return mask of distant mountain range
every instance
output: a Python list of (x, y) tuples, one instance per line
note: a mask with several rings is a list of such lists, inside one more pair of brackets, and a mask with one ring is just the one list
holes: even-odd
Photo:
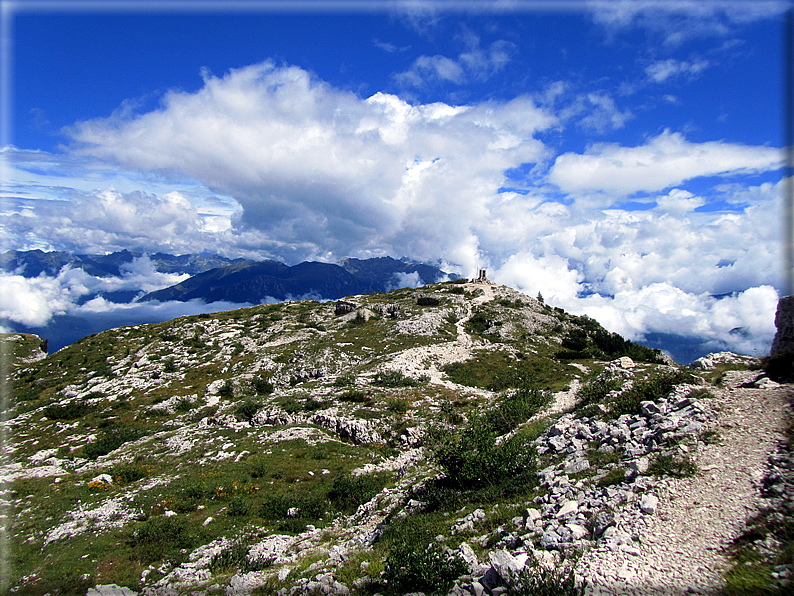
[[(124, 250), (105, 255), (75, 254), (60, 251), (44, 252), (40, 250), (22, 251), (11, 250), (0, 255), (0, 270), (11, 273), (16, 273), (30, 279), (44, 273), (51, 276), (57, 275), (65, 265), (69, 265), (74, 268), (80, 268), (90, 275), (98, 277), (121, 276), (121, 269), (123, 265), (132, 263), (136, 258), (142, 257), (144, 253)], [(157, 271), (164, 273), (181, 273), (194, 275), (210, 269), (244, 261), (244, 259), (229, 259), (218, 255), (190, 254), (177, 256), (166, 253), (156, 253), (147, 255)]]
[[(306, 262), (291, 266), (273, 260), (257, 261), (228, 258), (213, 254), (189, 254), (176, 256), (166, 253), (146, 254), (156, 271), (162, 273), (187, 274), (193, 276), (178, 284), (144, 295), (140, 301), (186, 301), (199, 299), (205, 302), (260, 303), (266, 301), (308, 298), (317, 299), (336, 299), (350, 295), (388, 291), (400, 287), (431, 284), (444, 279), (456, 279), (458, 275), (446, 273), (436, 266), (414, 262), (404, 258), (399, 260), (388, 257), (366, 259), (346, 258), (337, 264)], [(11, 250), (0, 255), (0, 270), (32, 278), (42, 275), (56, 276), (66, 265), (83, 270), (90, 275), (105, 278), (122, 276), (126, 266), (145, 254), (125, 250), (105, 255), (75, 254), (66, 252), (22, 251)], [(109, 301), (119, 303), (131, 302), (142, 293), (139, 288), (85, 295), (79, 301), (83, 303), (99, 295)]]
[[(109, 282), (95, 284), (82, 295), (65, 296), (73, 305), (56, 313), (44, 324), (38, 325), (10, 319), (0, 320), (0, 324), (10, 331), (34, 333), (48, 339), (50, 350), (55, 351), (85, 336), (113, 327), (165, 321), (181, 315), (220, 311), (244, 304), (303, 299), (335, 300), (350, 295), (385, 292), (402, 287), (426, 285), (448, 278), (455, 279), (460, 276), (444, 272), (439, 266), (386, 257), (365, 259), (347, 258), (335, 264), (305, 262), (291, 267), (274, 261), (231, 259), (212, 254), (189, 254), (177, 256), (165, 253), (147, 254), (154, 269), (160, 273), (187, 274), (191, 277), (178, 284), (145, 294), (142, 281), (134, 277), (127, 277), (119, 290), (114, 277), (122, 277), (124, 266), (145, 254), (126, 250), (106, 255), (74, 254), (66, 252), (12, 251), (0, 254), (0, 271), (32, 278), (41, 274), (56, 276), (66, 264)], [(647, 346), (667, 351), (679, 362), (690, 362), (720, 347), (701, 339), (670, 334), (650, 333), (644, 339)], [(91, 309), (80, 308), (97, 297), (120, 306)]]
[(261, 303), (271, 299), (281, 300), (292, 299), (336, 299), (351, 295), (384, 292), (400, 287), (430, 284), (448, 278), (458, 278), (433, 266), (385, 257), (364, 260), (349, 258), (334, 264), (314, 262), (304, 262), (291, 267), (275, 261), (250, 262), (244, 261), (208, 270), (170, 287), (147, 294), (140, 300), (181, 301), (200, 299), (207, 303), (222, 301), (241, 303)]
[[(9, 331), (35, 333), (48, 339), (50, 351), (55, 351), (83, 337), (112, 327), (164, 321), (181, 315), (223, 310), (244, 304), (303, 299), (333, 300), (349, 295), (384, 292), (397, 288), (429, 284), (446, 279), (456, 279), (458, 275), (446, 273), (436, 266), (385, 257), (368, 259), (347, 258), (336, 264), (305, 262), (291, 267), (275, 261), (257, 261), (230, 259), (212, 254), (189, 254), (177, 256), (165, 253), (146, 254), (156, 272), (192, 275), (179, 284), (146, 294), (143, 286), (157, 281), (150, 276), (123, 276), (126, 266), (145, 254), (126, 250), (106, 255), (73, 254), (68, 252), (12, 251), (0, 254), (0, 271), (33, 279), (42, 274), (54, 277), (67, 265), (109, 282), (94, 285), (82, 295), (67, 297), (74, 305), (61, 312), (55, 312), (45, 325), (34, 325), (6, 318), (1, 322)], [(119, 308), (81, 309), (83, 305), (99, 297), (106, 302), (118, 304)], [(117, 276), (125, 280), (121, 287), (113, 280)]]

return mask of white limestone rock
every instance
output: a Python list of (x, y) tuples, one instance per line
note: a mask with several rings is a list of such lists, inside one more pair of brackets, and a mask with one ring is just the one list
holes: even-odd
[(639, 504), (640, 510), (644, 513), (649, 515), (653, 515), (657, 510), (659, 505), (659, 501), (657, 497), (651, 494), (646, 494), (640, 499)]
[(121, 587), (115, 584), (108, 584), (106, 585), (97, 585), (93, 588), (89, 588), (85, 596), (136, 596), (139, 594), (126, 587)]

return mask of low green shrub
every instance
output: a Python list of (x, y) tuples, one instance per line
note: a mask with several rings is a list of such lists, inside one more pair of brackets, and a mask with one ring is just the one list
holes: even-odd
[(287, 518), (283, 519), (276, 525), (279, 532), (290, 534), (299, 534), (305, 531), (308, 524), (314, 520), (304, 517), (296, 517), (292, 518)]
[(374, 385), (393, 388), (400, 387), (417, 387), (426, 383), (430, 378), (423, 376), (417, 379), (410, 377), (399, 371), (393, 370), (389, 370), (378, 373), (373, 381)]
[(197, 404), (188, 398), (185, 397), (178, 400), (175, 405), (175, 411), (178, 412), (182, 412), (182, 413), (191, 411), (195, 406)]
[(387, 402), (387, 409), (393, 412), (397, 413), (402, 414), (407, 412), (409, 408), (409, 404), (405, 400), (399, 399), (388, 399)]
[(72, 402), (65, 404), (52, 404), (47, 406), (42, 409), (42, 413), (48, 418), (54, 420), (72, 420), (83, 417), (93, 411), (96, 407), (81, 401), (79, 402)]
[(617, 417), (623, 414), (639, 414), (641, 401), (656, 401), (668, 395), (676, 385), (684, 383), (695, 383), (699, 381), (693, 374), (687, 371), (681, 370), (664, 374), (641, 381), (636, 382), (631, 388), (618, 395), (609, 406), (610, 415)]
[(342, 401), (356, 403), (367, 403), (371, 402), (371, 399), (364, 391), (356, 389), (357, 390), (353, 390), (347, 391), (340, 395), (339, 399)]
[(515, 391), (509, 392), (502, 396), (496, 407), (485, 414), (488, 425), (500, 435), (511, 431), (536, 414), (544, 407), (550, 403), (553, 397), (549, 391), (542, 391), (525, 384)]
[(288, 497), (278, 494), (273, 495), (267, 495), (260, 505), (259, 516), (267, 520), (278, 520), (286, 517), (289, 509), (293, 506), (291, 501)]
[(385, 479), (378, 476), (364, 475), (358, 477), (344, 476), (337, 476), (334, 480), (332, 488), (328, 494), (328, 499), (337, 510), (352, 513), (361, 505), (367, 502), (377, 495), (383, 488), (386, 483)]
[(248, 399), (241, 403), (235, 410), (235, 414), (238, 420), (244, 420), (250, 422), (262, 406), (259, 402)]
[(94, 369), (95, 377), (99, 377), (112, 378), (115, 376), (110, 365), (106, 363), (98, 364)]
[(241, 543), (238, 543), (226, 548), (212, 557), (209, 568), (212, 573), (223, 573), (232, 569), (236, 569), (245, 572), (248, 563), (247, 556), (249, 547)]
[(304, 524), (321, 519), (328, 511), (328, 500), (322, 495), (313, 494), (305, 495), (287, 495), (275, 494), (267, 495), (260, 505), (259, 512), (260, 517), (270, 521), (282, 521), (288, 518), (290, 510), (297, 510), (293, 517), (302, 520)]
[(365, 324), (367, 322), (367, 318), (362, 311), (357, 311), (356, 316), (350, 320), (350, 325), (357, 326)]
[(254, 461), (251, 465), (249, 473), (253, 479), (257, 479), (265, 477), (269, 474), (270, 469), (265, 461)]
[(456, 511), (468, 504), (480, 501), (491, 501), (484, 498), (484, 489), (478, 488), (462, 489), (458, 486), (454, 486), (445, 478), (429, 480), (418, 490), (413, 493), (413, 498), (423, 503), (427, 511)]
[(441, 410), (442, 418), (451, 423), (452, 424), (459, 424), (462, 420), (462, 416), (456, 411), (453, 403), (449, 401), (444, 401), (441, 406)]
[(304, 402), (300, 400), (294, 396), (284, 396), (280, 398), (279, 397), (278, 402), (280, 406), (286, 413), (290, 414), (294, 414), (303, 411), (304, 407)]
[(95, 441), (84, 446), (83, 451), (83, 456), (92, 459), (105, 455), (121, 447), (125, 443), (138, 439), (145, 434), (142, 429), (120, 426), (118, 427), (112, 427), (103, 431)]
[(269, 394), (273, 392), (274, 388), (273, 384), (269, 381), (258, 376), (252, 379), (252, 385), (254, 389), (257, 394)]
[(307, 412), (311, 412), (315, 411), (329, 407), (329, 403), (323, 400), (319, 400), (314, 398), (308, 398), (303, 405), (303, 411)]
[(116, 484), (124, 484), (136, 481), (146, 477), (148, 474), (147, 470), (142, 466), (127, 464), (118, 464), (111, 469), (110, 474)]
[(178, 557), (180, 549), (188, 549), (196, 545), (198, 537), (191, 532), (186, 519), (177, 516), (173, 517), (163, 517), (157, 516), (137, 524), (127, 540), (134, 558), (144, 564), (150, 564), (166, 558)]
[(368, 408), (357, 408), (353, 413), (354, 417), (363, 419), (368, 420), (374, 420), (383, 418), (384, 414), (380, 411), (375, 410)]
[(407, 544), (399, 544), (392, 547), (387, 556), (384, 577), (388, 583), (405, 593), (419, 590), (435, 594), (446, 594), (452, 586), (456, 579), (468, 572), (468, 567), (459, 555), (446, 553), (438, 544), (430, 543), (422, 550), (416, 550)]
[(587, 382), (581, 386), (576, 395), (580, 407), (603, 402), (610, 392), (620, 389), (622, 386), (622, 380), (618, 377), (608, 373), (602, 375), (598, 378)]
[(516, 309), (524, 307), (524, 302), (520, 299), (513, 301), (506, 299), (501, 299), (496, 302), (501, 306)]
[(234, 388), (231, 380), (227, 378), (224, 384), (219, 388), (218, 395), (222, 398), (226, 398), (226, 399), (234, 397)]
[(436, 450), (434, 457), (445, 473), (447, 483), (454, 488), (468, 489), (499, 485), (503, 486), (510, 483), (531, 484), (536, 482), (537, 455), (534, 446), (520, 433), (498, 444), (496, 442), (497, 434), (483, 417), (479, 416), (474, 418), (463, 431), (452, 436)]
[(709, 390), (705, 388), (697, 388), (692, 390), (688, 393), (687, 397), (691, 399), (712, 399), (716, 396)]
[(438, 306), (440, 302), (438, 298), (426, 296), (421, 296), (417, 298), (417, 305), (422, 306)]
[(541, 356), (531, 355), (518, 361), (512, 354), (501, 351), (490, 351), (486, 352), (476, 352), (474, 357), (469, 360), (442, 365), (442, 370), (453, 383), (486, 389), (497, 392), (526, 385), (545, 389), (562, 385), (569, 371), (567, 366)]
[(594, 448), (587, 451), (586, 457), (591, 467), (596, 468), (602, 467), (606, 465), (618, 463), (622, 458), (624, 454), (623, 450), (617, 449), (610, 453), (601, 452)]
[(184, 513), (195, 511), (199, 505), (203, 504), (208, 495), (208, 490), (202, 483), (195, 481), (180, 481), (172, 487), (175, 489), (174, 497), (172, 506), (177, 512)]
[(334, 386), (339, 387), (344, 387), (354, 385), (356, 381), (356, 377), (351, 373), (348, 374), (340, 375), (336, 378), (334, 382)]
[(524, 568), (514, 579), (514, 584), (508, 587), (508, 596), (583, 596), (585, 592), (585, 583), (577, 586), (573, 568), (566, 572), (564, 568), (554, 567), (545, 567), (532, 558), (527, 563)]
[(251, 513), (252, 507), (250, 501), (245, 497), (240, 495), (232, 497), (227, 508), (228, 515), (235, 517), (241, 517), (249, 515)]
[(183, 342), (186, 347), (195, 349), (197, 350), (204, 349), (206, 346), (205, 342), (199, 337), (201, 336), (197, 334), (189, 338), (188, 338)]
[(465, 326), (468, 332), (481, 335), (486, 334), (487, 330), (491, 327), (493, 321), (489, 320), (482, 312), (480, 312), (473, 315), (465, 324)]

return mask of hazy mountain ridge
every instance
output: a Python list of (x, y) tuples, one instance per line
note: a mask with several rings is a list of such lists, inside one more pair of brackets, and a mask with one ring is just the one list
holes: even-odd
[(215, 255), (191, 254), (176, 256), (163, 253), (147, 254), (125, 251), (104, 255), (74, 255), (69, 253), (33, 251), (8, 251), (0, 256), (0, 267), (5, 283), (12, 284), (17, 294), (29, 296), (24, 301), (16, 300), (9, 294), (4, 306), (7, 318), (0, 322), (9, 331), (37, 334), (48, 339), (51, 351), (55, 351), (91, 333), (123, 325), (160, 322), (177, 316), (237, 308), (243, 305), (306, 298), (330, 300), (347, 295), (389, 290), (398, 287), (410, 287), (456, 277), (434, 266), (386, 257), (370, 259), (346, 259), (337, 264), (305, 262), (292, 267), (276, 261), (233, 260)]
[(45, 252), (40, 250), (20, 251), (12, 250), (0, 255), (0, 270), (11, 273), (18, 272), (25, 277), (36, 277), (43, 273), (50, 276), (55, 276), (67, 265), (84, 270), (88, 274), (99, 277), (121, 276), (123, 267), (146, 254), (156, 271), (164, 273), (182, 273), (194, 275), (213, 268), (243, 261), (245, 259), (230, 259), (217, 255), (187, 254), (178, 256), (166, 253), (146, 253), (124, 250), (104, 255), (76, 254), (59, 251)]
[(421, 264), (399, 261), (388, 257), (361, 260), (350, 258), (341, 260), (338, 265), (318, 262), (304, 262), (291, 267), (275, 261), (243, 262), (206, 271), (176, 285), (146, 295), (141, 300), (182, 301), (200, 299), (207, 303), (222, 301), (241, 303), (261, 303), (268, 301), (307, 297), (315, 299), (337, 299), (351, 295), (386, 291), (403, 286), (397, 276), (416, 275), (414, 285), (429, 284), (451, 276), (435, 267)]
[[(722, 390), (707, 383), (718, 380), (733, 388), (747, 382), (774, 393), (788, 390), (749, 369), (757, 360), (728, 354), (713, 358), (698, 376), (657, 360), (660, 355), (607, 332), (592, 318), (572, 316), (504, 286), (444, 282), (428, 287), (349, 297), (341, 304), (306, 301), (269, 305), (104, 331), (43, 359), (38, 339), (29, 335), (18, 342), (20, 361), (13, 375), (13, 401), (2, 429), (13, 439), (13, 454), (1, 473), (13, 489), (2, 496), (8, 504), (13, 588), (19, 594), (85, 594), (91, 585), (118, 584), (149, 596), (199, 592), (210, 594), (400, 594), (417, 591), (457, 594), (519, 594), (545, 564), (547, 579), (563, 588), (567, 582), (599, 581), (605, 590), (626, 579), (620, 561), (595, 565), (608, 552), (635, 559), (644, 547), (634, 539), (665, 504), (662, 496), (676, 475), (686, 475), (709, 457)], [(553, 568), (576, 548), (585, 552), (575, 578)]]

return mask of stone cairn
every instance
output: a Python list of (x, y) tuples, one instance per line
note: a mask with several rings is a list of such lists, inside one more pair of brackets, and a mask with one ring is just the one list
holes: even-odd
[(490, 285), (495, 285), (495, 283), (488, 279), (486, 275), (487, 269), (480, 269), (478, 273), (478, 277), (471, 280), (471, 283), (485, 284)]

